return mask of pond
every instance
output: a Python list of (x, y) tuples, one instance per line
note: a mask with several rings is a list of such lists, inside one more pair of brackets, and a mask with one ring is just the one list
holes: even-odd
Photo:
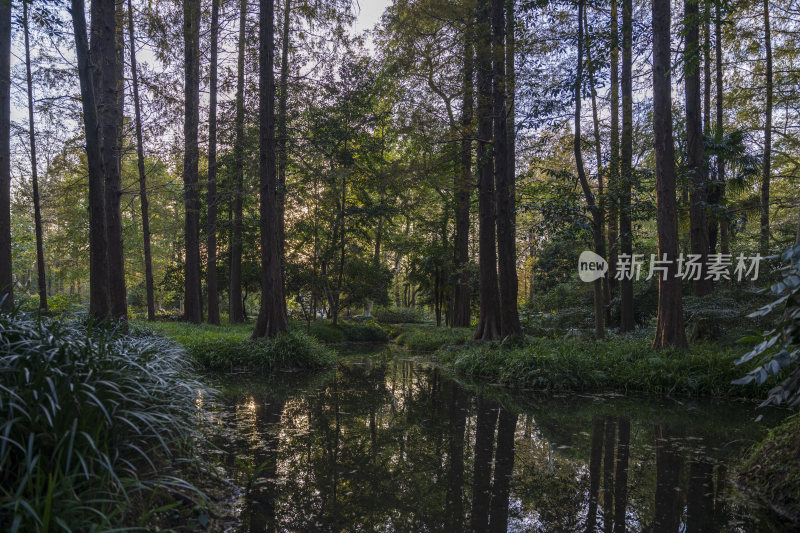
[(573, 531), (756, 532), (788, 529), (777, 517), (738, 491), (734, 485), (734, 468), (746, 448), (759, 439), (782, 413), (755, 409), (751, 403), (721, 403), (709, 400), (648, 399), (617, 395), (596, 396), (509, 392), (501, 387), (471, 388), (449, 378), (434, 366), (410, 358), (408, 353), (385, 347), (376, 353), (346, 356), (335, 370), (312, 375), (283, 374), (267, 379), (242, 374), (210, 377), (211, 383), (225, 392), (217, 398), (201, 398), (212, 446), (207, 452), (237, 489), (219, 529), (231, 531)]

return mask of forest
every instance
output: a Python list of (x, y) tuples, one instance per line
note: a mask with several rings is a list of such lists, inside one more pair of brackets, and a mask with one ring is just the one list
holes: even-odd
[[(595, 531), (790, 531), (800, 520), (800, 416), (800, 3), (796, 0), (291, 0), (89, 0), (4, 0), (0, 5), (0, 445), (0, 529), (14, 531), (141, 529), (235, 531)], [(415, 505), (415, 490), (432, 496)]]

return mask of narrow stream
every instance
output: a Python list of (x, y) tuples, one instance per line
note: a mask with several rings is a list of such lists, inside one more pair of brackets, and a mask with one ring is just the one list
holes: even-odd
[(697, 400), (648, 399), (620, 396), (513, 394), (500, 387), (487, 387), (478, 393), (445, 376), (435, 367), (409, 359), (408, 353), (385, 347), (371, 353), (348, 355), (335, 370), (312, 375), (283, 374), (269, 379), (242, 374), (210, 377), (211, 383), (225, 392), (215, 400), (201, 398), (214, 448), (208, 452), (240, 490), (221, 529), (240, 532), (271, 531), (563, 531), (750, 532), (789, 530), (781, 520), (734, 488), (734, 470), (745, 449), (761, 437), (782, 415), (777, 411), (755, 410), (753, 404)]

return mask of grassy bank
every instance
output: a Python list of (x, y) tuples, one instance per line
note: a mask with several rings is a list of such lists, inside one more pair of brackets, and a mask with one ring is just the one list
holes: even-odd
[(796, 522), (800, 522), (800, 454), (800, 416), (795, 415), (783, 424), (771, 430), (767, 437), (756, 446), (741, 470), (738, 481), (743, 488), (757, 496), (781, 514)]
[(155, 322), (140, 326), (167, 337), (182, 346), (199, 367), (206, 370), (218, 370), (251, 369), (266, 372), (270, 372), (283, 369), (313, 369), (331, 366), (335, 361), (335, 353), (314, 337), (295, 329), (276, 338), (252, 340), (252, 325), (242, 324), (237, 325), (215, 326), (204, 324), (197, 325), (184, 322)]
[(175, 520), (194, 528), (203, 518), (204, 497), (186, 480), (195, 478), (201, 466), (193, 458), (197, 391), (205, 388), (191, 377), (187, 355), (165, 339), (92, 326), (78, 321), (40, 320), (21, 314), (0, 316), (0, 485), (0, 521), (4, 531), (107, 530), (123, 524), (146, 529), (170, 524)]
[(732, 363), (746, 351), (745, 347), (733, 344), (726, 345), (710, 342), (696, 342), (688, 352), (677, 350), (653, 351), (649, 335), (615, 337), (602, 341), (567, 338), (556, 339), (533, 337), (511, 343), (475, 343), (469, 340), (471, 330), (459, 329), (451, 331), (444, 328), (419, 328), (403, 332), (396, 341), (412, 350), (436, 350), (430, 358), (449, 367), (457, 374), (471, 379), (501, 384), (512, 387), (543, 390), (595, 392), (613, 390), (696, 396), (757, 397), (765, 392), (764, 387), (731, 385), (733, 380), (741, 377), (748, 370)]

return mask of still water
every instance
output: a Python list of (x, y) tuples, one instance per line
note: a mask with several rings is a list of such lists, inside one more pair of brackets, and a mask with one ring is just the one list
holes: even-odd
[(212, 445), (208, 453), (218, 464), (237, 497), (228, 501), (228, 517), (220, 520), (217, 529), (232, 531), (508, 531), (569, 532), (574, 531), (749, 532), (789, 530), (784, 523), (734, 488), (734, 469), (743, 452), (777, 421), (780, 413), (765, 411), (759, 423), (752, 404), (604, 396), (511, 394), (499, 387), (469, 388), (445, 376), (435, 367), (409, 359), (407, 353), (385, 349), (374, 354), (346, 356), (336, 370), (313, 375), (282, 374), (276, 378), (258, 378), (244, 374), (210, 378), (224, 394), (201, 400)]

